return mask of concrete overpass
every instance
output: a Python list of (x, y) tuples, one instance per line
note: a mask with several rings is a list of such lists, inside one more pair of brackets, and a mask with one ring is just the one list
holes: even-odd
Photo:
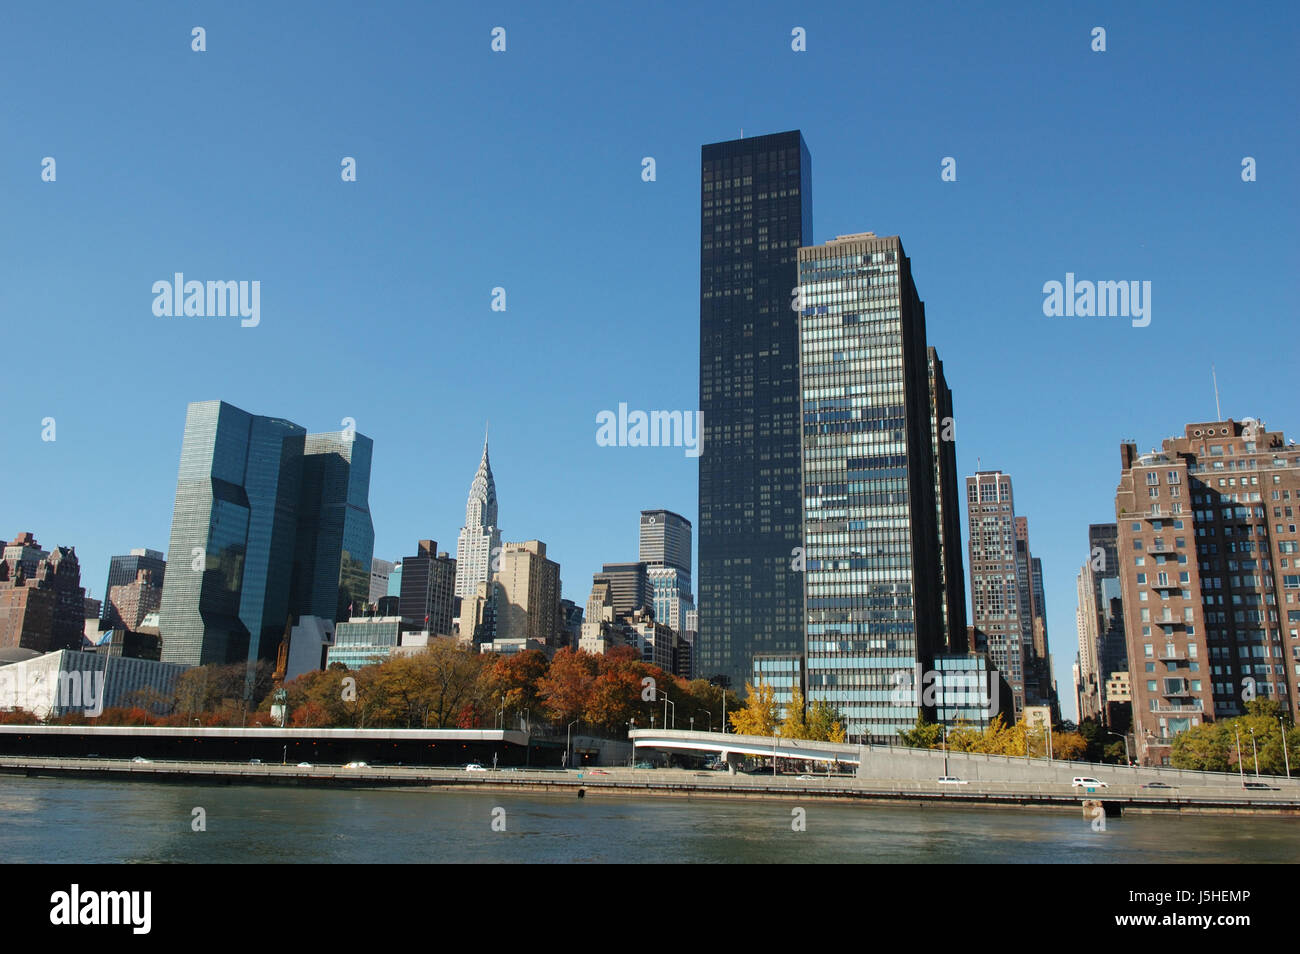
[(858, 780), (932, 783), (942, 776), (954, 776), (972, 784), (1021, 783), (1070, 786), (1075, 776), (1094, 777), (1111, 788), (1162, 783), (1178, 789), (1206, 788), (1242, 790), (1244, 782), (1263, 782), (1292, 797), (1300, 798), (1300, 766), (1294, 778), (1263, 776), (1257, 779), (1249, 772), (1206, 772), (1165, 767), (1135, 767), (1107, 764), (958, 752), (880, 745), (852, 745), (758, 736), (656, 729), (638, 729), (630, 733), (635, 749), (705, 753), (726, 757), (733, 770), (742, 756), (772, 757), (854, 766)]
[(862, 747), (855, 745), (787, 739), (778, 737), (745, 735), (679, 730), (638, 729), (629, 733), (635, 752), (639, 749), (647, 749), (715, 754), (725, 759), (733, 770), (739, 763), (738, 756), (773, 757), (859, 766)]

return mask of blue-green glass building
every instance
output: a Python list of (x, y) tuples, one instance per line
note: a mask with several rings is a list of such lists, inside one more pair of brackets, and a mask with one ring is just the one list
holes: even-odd
[[(308, 614), (337, 620), (346, 595), (367, 593), (374, 536), (367, 504), (371, 440), (348, 432), (308, 436), (304, 428), (287, 420), (254, 415), (221, 401), (193, 402), (187, 410), (160, 618), (163, 660), (194, 665), (273, 661), (290, 618)], [(358, 584), (357, 566), (364, 567), (364, 584)]]

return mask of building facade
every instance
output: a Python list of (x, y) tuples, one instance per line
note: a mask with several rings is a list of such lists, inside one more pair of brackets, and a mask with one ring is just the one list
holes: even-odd
[(164, 579), (160, 615), (163, 660), (190, 665), (274, 661), (292, 616), (307, 615), (336, 620), (350, 603), (367, 597), (373, 533), (367, 502), (372, 441), (350, 430), (313, 436), (291, 421), (251, 414), (220, 400), (188, 405), (169, 547), (169, 571)]
[(80, 570), (74, 547), (57, 547), (51, 552), (40, 550), (32, 534), (23, 534), (5, 549), (6, 558), (0, 562), (0, 648), (25, 649), (43, 653), (65, 650), (81, 650), (85, 629), (84, 607), (85, 591), (80, 584)]
[(678, 570), (678, 585), (687, 601), (692, 598), (692, 526), (690, 521), (681, 515), (665, 510), (643, 510), (640, 515), (640, 527), (638, 560), (650, 567), (659, 566)]
[(101, 714), (105, 709), (138, 706), (164, 715), (165, 701), (174, 697), (177, 680), (186, 667), (155, 661), (64, 649), (0, 666), (0, 709), (22, 708), (44, 718), (76, 713), (91, 717)]
[(1108, 674), (1127, 669), (1127, 663), (1117, 549), (1118, 526), (1112, 523), (1089, 525), (1089, 558), (1076, 577), (1077, 606), (1076, 623), (1079, 645), (1076, 690), (1080, 720), (1091, 718), (1106, 722)]
[(426, 630), (437, 635), (449, 636), (453, 634), (453, 618), (457, 616), (455, 589), (458, 563), (444, 551), (438, 551), (436, 540), (419, 540), (417, 546), (417, 554), (402, 559), (401, 590), (399, 601), (399, 613), (407, 630)]
[(945, 650), (944, 592), (938, 536), (931, 393), (924, 310), (899, 238), (860, 233), (799, 250), (800, 364), (802, 374), (803, 512), (802, 555), (805, 563), (806, 665), (809, 702), (825, 701), (843, 715), (849, 740), (897, 741), (897, 732), (911, 728), (922, 711), (933, 719), (933, 710), (916, 688), (899, 693), (900, 674), (930, 668), (935, 655)]
[(397, 564), (377, 558), (372, 558), (368, 601), (372, 606), (377, 605), (380, 599), (388, 594), (389, 580)]
[(465, 523), (458, 536), (456, 561), (457, 571), (454, 594), (462, 598), (474, 595), (478, 584), (490, 581), (499, 564), (502, 543), (498, 522), (498, 507), (495, 483), (490, 464), (486, 434), (482, 456), (468, 495)]
[(339, 663), (352, 670), (387, 661), (401, 644), (403, 621), (401, 617), (364, 617), (341, 622), (334, 627), (333, 644), (328, 649), (328, 664)]
[(297, 491), (301, 482), (304, 429), (288, 420), (253, 415), (219, 400), (188, 405), (168, 554), (171, 571), (165, 577), (160, 620), (163, 661), (192, 665), (273, 660), (287, 622), (297, 523)]
[(1006, 678), (1012, 693), (1012, 710), (1018, 719), (1026, 704), (1026, 685), (1033, 672), (1033, 618), (1028, 605), (1029, 582), (1022, 578), (1021, 564), (1017, 559), (1016, 519), (1011, 477), (999, 471), (982, 471), (966, 478), (971, 586), (971, 618), (973, 627), (985, 637), (990, 662)]
[(1296, 717), (1300, 669), (1300, 449), (1252, 418), (1187, 424), (1182, 435), (1165, 439), (1161, 449), (1140, 455), (1134, 443), (1121, 444), (1121, 475), (1116, 497), (1120, 578), (1128, 655), (1136, 757), (1141, 764), (1169, 764), (1173, 739), (1197, 724), (1244, 713), (1246, 702), (1255, 697), (1271, 698)]
[(159, 600), (165, 579), (166, 559), (162, 552), (145, 548), (135, 548), (125, 555), (112, 555), (104, 592), (105, 596), (101, 609), (102, 629), (115, 629), (123, 627), (124, 622), (109, 595), (114, 587), (136, 583), (140, 570), (149, 570), (151, 583), (159, 589)]
[(799, 131), (793, 131), (703, 146), (701, 179), (700, 398), (704, 434), (699, 466), (699, 630), (695, 668), (703, 677), (721, 675), (738, 688), (749, 674), (754, 653), (803, 652), (802, 580), (790, 561), (801, 540), (798, 320), (791, 306), (797, 275), (797, 250), (812, 240), (811, 157)]
[(940, 555), (939, 567), (941, 584), (944, 640), (947, 652), (957, 654), (967, 652), (966, 600), (961, 539), (961, 511), (955, 445), (955, 424), (952, 392), (947, 382), (941, 361), (934, 346), (927, 347), (930, 395), (931, 434), (935, 479), (936, 522)]
[(615, 615), (627, 615), (637, 610), (652, 607), (654, 602), (654, 593), (645, 563), (640, 562), (604, 563), (601, 572), (594, 574), (594, 580), (609, 582)]
[(291, 586), (291, 600), (294, 614), (315, 616), (339, 622), (362, 612), (369, 598), (374, 533), (368, 500), (373, 441), (350, 430), (335, 432), (307, 435), (304, 441), (301, 488), (299, 492), (295, 570)]
[(547, 558), (545, 542), (533, 540), (519, 543), (504, 543), (501, 555), (501, 568), (496, 576), (497, 598), (496, 640), (535, 640), (552, 649), (561, 645), (563, 626), (560, 604), (561, 598), (560, 565)]
[(108, 601), (112, 609), (113, 618), (117, 620), (115, 628), (134, 632), (138, 630), (145, 617), (160, 610), (163, 584), (153, 578), (153, 571), (140, 568), (135, 579), (129, 582), (112, 586), (108, 592)]

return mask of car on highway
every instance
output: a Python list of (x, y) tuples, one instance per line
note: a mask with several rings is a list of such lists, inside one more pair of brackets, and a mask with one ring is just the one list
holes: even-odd
[(345, 764), (343, 768), (352, 769), (358, 769), (367, 768), (370, 766), (364, 761), (352, 761)]
[(610, 773), (606, 771), (599, 769), (591, 769), (593, 770), (588, 770), (587, 774), (592, 775), (609, 775)]
[(1075, 777), (1072, 782), (1072, 787), (1107, 788), (1107, 784), (1091, 777)]
[(137, 756), (132, 759), (132, 762), (135, 763), (152, 764), (152, 760), (143, 757)]
[(641, 761), (634, 764), (636, 769), (652, 769), (656, 768), (655, 764), (651, 762), (647, 761)]
[(1278, 791), (1281, 790), (1277, 787), (1269, 785), (1263, 782), (1243, 782), (1243, 788), (1249, 790), (1263, 790)]
[(262, 765), (262, 760), (254, 758), (249, 760), (247, 764), (254, 765)]
[(819, 777), (817, 776), (806, 774), (797, 776), (797, 780), (815, 780)]
[(948, 776), (938, 777), (937, 782), (941, 784), (946, 784), (965, 785), (969, 782), (958, 777)]
[(1139, 787), (1142, 789), (1150, 789), (1171, 790), (1175, 787), (1163, 782), (1156, 781), (1154, 782), (1142, 783)]
[(486, 772), (487, 770), (484, 766), (475, 762), (467, 763), (464, 767), (464, 771), (469, 772)]
[(313, 767), (312, 763), (304, 761), (299, 763), (298, 763), (297, 767), (304, 768), (311, 768)]

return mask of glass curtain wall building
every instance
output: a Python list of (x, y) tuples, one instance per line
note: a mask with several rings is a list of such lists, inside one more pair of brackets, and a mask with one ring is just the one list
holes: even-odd
[(924, 312), (899, 238), (864, 233), (799, 250), (800, 332), (802, 381), (804, 553), (806, 564), (806, 667), (809, 702), (825, 700), (843, 715), (851, 741), (896, 741), (898, 731), (911, 728), (922, 709), (933, 720), (933, 706), (926, 706), (914, 674), (932, 669), (934, 656), (943, 650), (944, 595), (938, 539), (930, 390)]
[(189, 404), (184, 434), (160, 616), (163, 661), (195, 665), (274, 659), (287, 622), (305, 429), (286, 420), (253, 415), (219, 400)]
[(221, 401), (195, 402), (188, 406), (160, 614), (163, 661), (195, 665), (274, 661), (291, 617), (318, 616), (331, 621), (346, 617), (347, 603), (366, 600), (374, 535), (367, 504), (372, 440), (347, 431), (307, 436), (305, 429), (287, 420), (254, 415)]
[(801, 542), (798, 330), (791, 295), (797, 282), (796, 251), (812, 237), (811, 157), (799, 131), (793, 131), (706, 145), (702, 149), (701, 217), (700, 396), (704, 435), (699, 465), (699, 543), (697, 671), (702, 677), (725, 676), (737, 688), (750, 674), (755, 653), (802, 653), (802, 581), (791, 561)]
[(307, 435), (305, 440), (292, 604), (296, 613), (338, 621), (347, 620), (355, 610), (359, 614), (369, 598), (374, 531), (367, 503), (373, 445), (372, 439), (349, 431)]

